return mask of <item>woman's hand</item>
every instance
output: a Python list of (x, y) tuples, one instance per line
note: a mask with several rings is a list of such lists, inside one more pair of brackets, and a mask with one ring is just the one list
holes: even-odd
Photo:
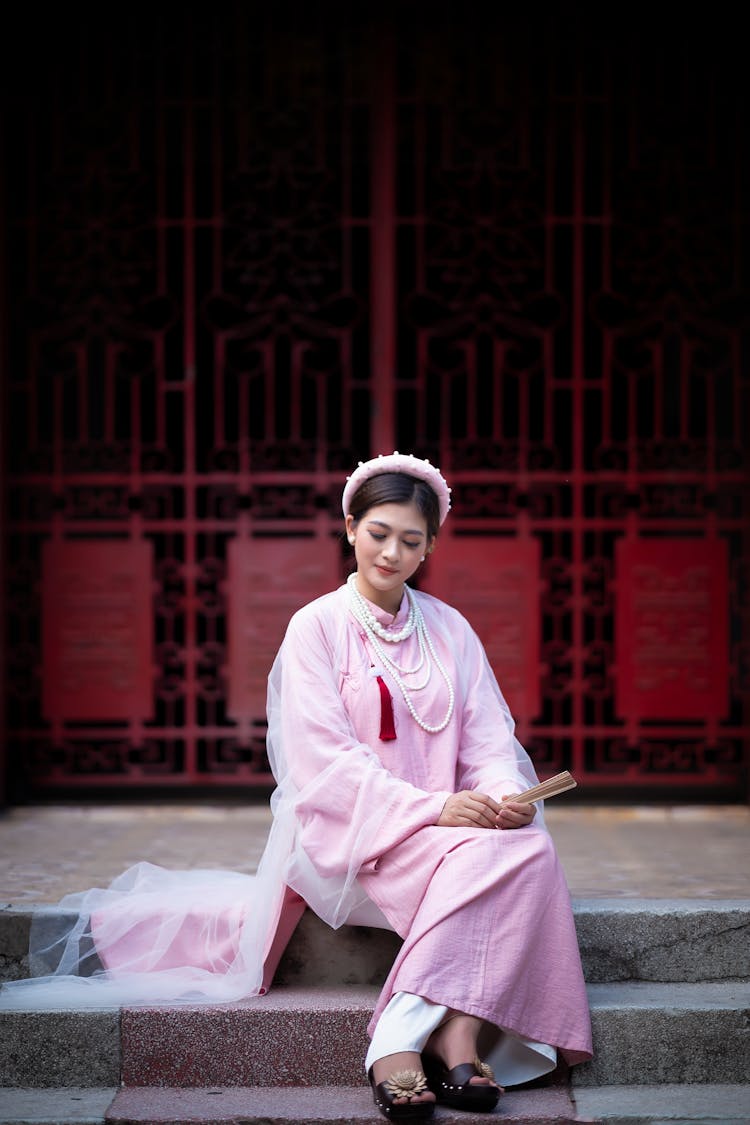
[(504, 796), (495, 821), (495, 827), (502, 829), (513, 829), (523, 827), (531, 823), (536, 813), (536, 806), (530, 803), (526, 803), (519, 800), (509, 800)]
[(496, 821), (502, 810), (500, 805), (491, 797), (477, 791), (464, 790), (449, 797), (446, 801), (437, 824), (439, 826), (455, 827), (492, 828), (498, 827)]

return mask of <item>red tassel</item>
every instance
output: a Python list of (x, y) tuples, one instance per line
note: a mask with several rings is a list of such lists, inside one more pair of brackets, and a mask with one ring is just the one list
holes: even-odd
[(381, 714), (380, 739), (384, 741), (390, 741), (396, 739), (391, 696), (389, 690), (382, 677), (378, 674), (377, 681), (379, 686), (381, 699)]

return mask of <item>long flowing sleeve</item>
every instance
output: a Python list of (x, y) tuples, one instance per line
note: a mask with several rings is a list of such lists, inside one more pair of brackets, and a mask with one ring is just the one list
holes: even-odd
[[(466, 620), (460, 617), (463, 629), (455, 628), (454, 635), (461, 633), (463, 650), (460, 666), (462, 673), (463, 706), (456, 788), (479, 790), (499, 800), (503, 795), (518, 792), (538, 783), (538, 777), (529, 756), (516, 737), (514, 721), (479, 638)], [(537, 806), (536, 824), (543, 824), (543, 805), (541, 801)]]
[(346, 628), (341, 626), (341, 601), (333, 594), (310, 604), (293, 616), (269, 677), (268, 709), (269, 729), (268, 736), (269, 754), (278, 784), (277, 813), (284, 808), (296, 820), (296, 841), (288, 882), (333, 926), (342, 923), (354, 902), (352, 893), (359, 869), (377, 863), (379, 856), (420, 828), (437, 822), (450, 791), (428, 792), (399, 777), (385, 767), (373, 748), (361, 739), (342, 696), (341, 681), (345, 668)]

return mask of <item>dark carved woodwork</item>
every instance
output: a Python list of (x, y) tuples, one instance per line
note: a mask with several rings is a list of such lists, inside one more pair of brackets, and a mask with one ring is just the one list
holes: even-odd
[[(595, 19), (435, 7), (405, 6), (396, 14), (279, 3), (268, 10), (236, 2), (167, 17), (160, 10), (122, 10), (115, 32), (53, 12), (41, 30), (28, 22), (3, 45), (4, 314), (5, 726), (11, 792), (23, 795), (92, 788), (266, 786), (264, 676), (288, 615), (303, 601), (340, 583), (346, 571), (339, 504), (343, 478), (357, 460), (396, 448), (432, 458), (451, 480), (455, 503), (443, 540), (420, 581), (462, 607), (484, 638), (524, 740), (543, 775), (570, 768), (585, 793), (743, 797), (747, 783), (750, 663), (747, 92), (740, 53), (709, 27), (650, 16), (648, 37), (633, 16), (613, 34)], [(120, 568), (127, 569), (132, 613), (123, 625)]]

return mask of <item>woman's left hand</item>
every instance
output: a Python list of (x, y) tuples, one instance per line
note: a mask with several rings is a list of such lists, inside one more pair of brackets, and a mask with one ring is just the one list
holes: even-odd
[(500, 810), (496, 817), (496, 827), (502, 829), (514, 829), (523, 827), (531, 823), (536, 813), (536, 808), (534, 804), (513, 800), (507, 800), (504, 795)]

